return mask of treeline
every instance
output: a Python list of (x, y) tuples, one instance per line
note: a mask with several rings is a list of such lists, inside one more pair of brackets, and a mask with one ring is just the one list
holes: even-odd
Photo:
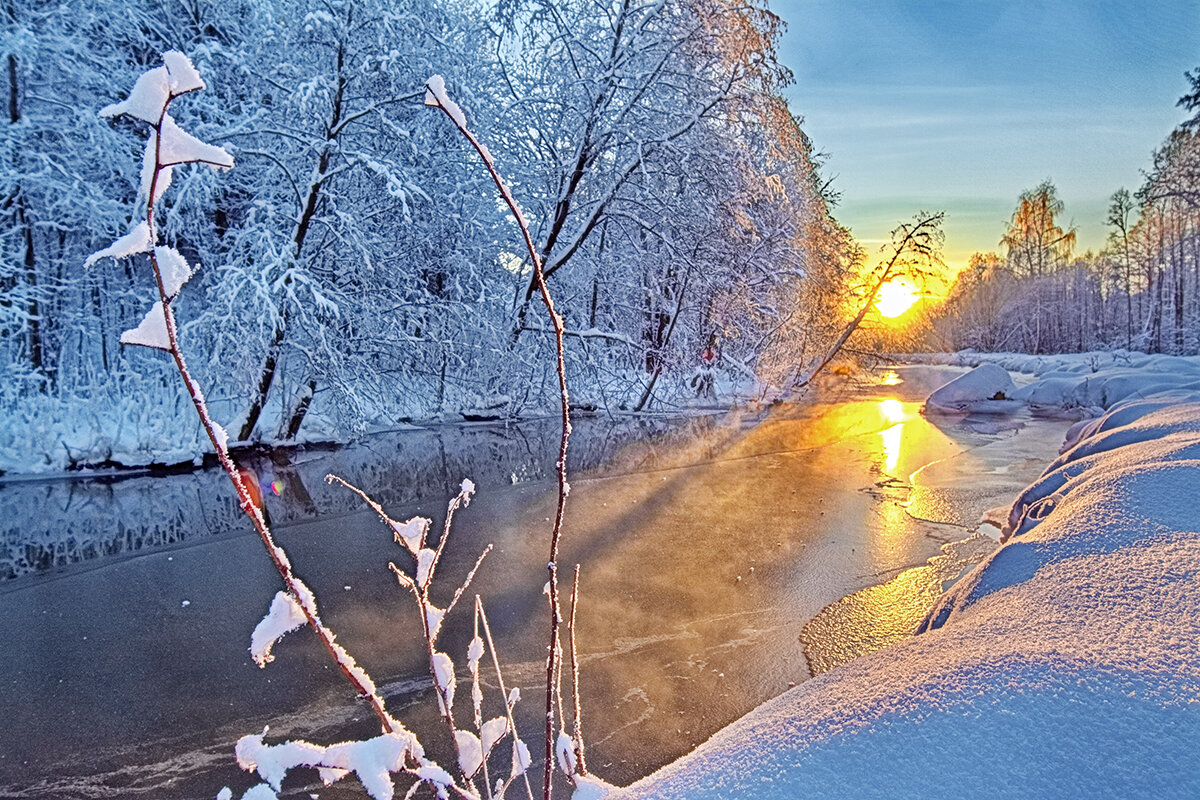
[(344, 435), (399, 419), (481, 408), (508, 415), (546, 406), (554, 395), (552, 336), (531, 300), (534, 288), (514, 221), (498, 201), (474, 155), (442, 116), (423, 108), (425, 79), (440, 73), (511, 184), (531, 226), (567, 330), (575, 401), (596, 407), (645, 408), (682, 397), (706, 347), (716, 351), (724, 374), (776, 384), (829, 344), (844, 320), (840, 303), (862, 257), (851, 236), (832, 219), (809, 141), (779, 93), (791, 77), (774, 55), (782, 23), (760, 3), (729, 0), (508, 0), (474, 3), (427, 0), (22, 1), (5, 6), (3, 92), (8, 105), (0, 173), (0, 414), (67, 435), (71, 417), (98, 436), (117, 436), (102, 409), (139, 432), (137, 447), (156, 447), (144, 430), (166, 431), (182, 396), (159, 354), (119, 345), (119, 337), (145, 314), (150, 278), (144, 255), (83, 268), (83, 261), (136, 223), (141, 130), (96, 116), (171, 48), (186, 52), (209, 82), (209, 90), (171, 106), (181, 126), (234, 155), (234, 170), (178, 169), (164, 201), (163, 236), (200, 269), (176, 304), (185, 348), (217, 412), (240, 441), (291, 439), (320, 422), (320, 434)]
[(1075, 256), (1075, 230), (1063, 227), (1063, 205), (1049, 180), (1022, 195), (1000, 244), (1004, 254), (976, 253), (956, 280), (944, 305), (934, 312), (927, 344), (939, 348), (1050, 353), (1121, 347), (1155, 353), (1191, 354), (1200, 352), (1200, 71), (1186, 73), (1192, 89), (1178, 104), (1194, 115), (1171, 132), (1164, 144), (1156, 151), (1142, 186), (1132, 193), (1122, 187), (1112, 195), (1106, 220), (1110, 234), (1102, 252)]

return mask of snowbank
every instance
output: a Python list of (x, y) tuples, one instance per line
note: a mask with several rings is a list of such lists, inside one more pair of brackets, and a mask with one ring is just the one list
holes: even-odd
[[(631, 798), (896, 797), (1200, 797), (1200, 774), (1194, 744), (1200, 740), (1200, 566), (1200, 402), (1187, 402), (1188, 391), (1148, 400), (1118, 401), (1104, 417), (1076, 426), (1074, 443), (1014, 504), (1007, 528), (1011, 540), (943, 595), (918, 636), (831, 671), (790, 691), (722, 731), (691, 754), (619, 794)], [(1171, 371), (1195, 370), (1195, 359), (1183, 359)]]
[[(1200, 356), (1150, 355), (1126, 351), (1098, 352), (1038, 356), (1008, 353), (983, 353), (967, 350), (956, 353), (906, 355), (902, 359), (912, 362), (977, 367), (959, 380), (964, 380), (978, 372), (988, 376), (988, 381), (1000, 383), (995, 367), (1011, 372), (1034, 376), (1035, 380), (1005, 395), (1039, 413), (1063, 414), (1074, 417), (1096, 417), (1121, 402), (1176, 392), (1175, 401), (1191, 398), (1200, 400)], [(930, 410), (935, 413), (986, 412), (1006, 409), (991, 407), (979, 397), (970, 396), (942, 398), (939, 391), (930, 396)], [(984, 378), (975, 378), (982, 385)]]
[(1016, 410), (1021, 404), (1011, 399), (1018, 390), (1008, 372), (995, 364), (985, 363), (952, 380), (929, 395), (923, 409), (924, 413), (946, 414), (965, 413), (1004, 413)]

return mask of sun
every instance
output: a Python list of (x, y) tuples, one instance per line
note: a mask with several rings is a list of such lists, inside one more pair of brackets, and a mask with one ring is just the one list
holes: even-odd
[(882, 317), (889, 318), (897, 317), (903, 314), (917, 302), (920, 296), (913, 285), (903, 278), (889, 281), (880, 288), (875, 303), (875, 308)]

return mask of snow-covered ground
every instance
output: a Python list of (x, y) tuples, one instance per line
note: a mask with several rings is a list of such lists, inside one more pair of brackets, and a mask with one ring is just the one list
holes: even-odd
[(622, 792), (621, 797), (689, 798), (839, 797), (1200, 797), (1200, 502), (1200, 359), (1124, 354), (1036, 357), (969, 353), (943, 358), (943, 363), (990, 363), (1041, 376), (1016, 391), (990, 368), (940, 396), (943, 411), (957, 402), (986, 404), (975, 411), (1000, 411), (995, 393), (1043, 409), (1102, 415), (1073, 427), (1060, 458), (1016, 500), (1006, 517), (1007, 543), (947, 591), (915, 637), (821, 675), (755, 710), (688, 755)]

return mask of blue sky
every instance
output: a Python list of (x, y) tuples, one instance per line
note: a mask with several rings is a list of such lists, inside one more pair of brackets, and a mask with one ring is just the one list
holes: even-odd
[(887, 0), (770, 0), (771, 9), (788, 22), (779, 57), (796, 75), (787, 92), (793, 111), (805, 117), (805, 130), (829, 156), (826, 168), (843, 196), (835, 215), (874, 253), (895, 224), (921, 209), (947, 211), (946, 263), (959, 267), (976, 250), (995, 250), (1020, 193), (1049, 177), (1056, 183), (1069, 221), (1078, 226), (1079, 250), (1102, 248), (1105, 235), (1103, 221), (1109, 197), (1121, 185), (1135, 191), (1155, 149), (1185, 116), (1175, 103), (1188, 87), (1182, 72), (1200, 66), (1200, 4), (1195, 0), (1158, 0), (1122, 2), (964, 0), (960, 2)]

